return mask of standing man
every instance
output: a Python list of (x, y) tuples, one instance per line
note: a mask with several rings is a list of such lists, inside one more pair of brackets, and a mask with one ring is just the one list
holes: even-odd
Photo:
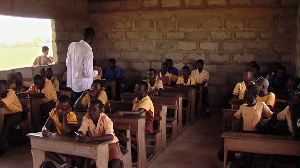
[(69, 45), (67, 55), (66, 61), (67, 71), (67, 86), (70, 87), (74, 91), (73, 96), (74, 100), (78, 99), (82, 93), (84, 91), (90, 88), (93, 81), (93, 77), (94, 77), (99, 74), (97, 70), (93, 70), (93, 54), (92, 49), (90, 45), (93, 41), (95, 36), (95, 32), (93, 28), (86, 28), (84, 31), (84, 35), (83, 39), (78, 42), (73, 42)]

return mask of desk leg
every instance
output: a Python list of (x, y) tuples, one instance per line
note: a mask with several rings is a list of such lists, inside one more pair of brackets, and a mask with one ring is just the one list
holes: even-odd
[(45, 161), (45, 151), (37, 149), (31, 149), (31, 151), (33, 159), (33, 167), (36, 168), (40, 168), (41, 164)]
[(4, 108), (0, 108), (0, 135), (1, 135), (3, 130), (4, 124), (4, 118), (5, 114), (4, 113), (5, 109)]
[(106, 168), (108, 167), (108, 163), (109, 151), (108, 144), (100, 146), (97, 149), (97, 159), (95, 160), (96, 164), (96, 167), (99, 168)]
[(42, 117), (40, 109), (40, 105), (44, 102), (43, 101), (42, 99), (31, 99), (32, 116), (33, 122), (32, 120), (33, 130), (36, 132), (41, 130), (43, 122), (42, 124)]
[(228, 150), (224, 150), (224, 155), (223, 168), (226, 168), (227, 164), (227, 162)]
[(182, 129), (182, 106), (179, 106), (178, 113), (178, 125), (177, 130), (178, 128), (178, 134), (180, 134)]
[(139, 120), (138, 123), (138, 128), (139, 130), (137, 132), (137, 144), (138, 152), (137, 150), (138, 158), (137, 156), (138, 161), (138, 165), (137, 163), (138, 168), (140, 168), (144, 166), (146, 162), (146, 155), (145, 138), (145, 121), (143, 120)]

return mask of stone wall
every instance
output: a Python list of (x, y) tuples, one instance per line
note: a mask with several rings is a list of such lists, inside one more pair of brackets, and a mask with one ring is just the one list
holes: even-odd
[[(58, 65), (53, 66), (54, 75), (59, 79), (62, 74), (64, 70), (66, 54), (69, 43), (73, 41), (79, 41), (83, 35), (83, 31), (88, 25), (87, 0), (33, 0), (2, 0), (0, 3), (0, 14), (5, 15), (26, 17), (39, 18), (45, 18), (52, 19), (53, 40), (52, 43), (53, 45), (54, 61), (58, 63)], [(25, 80), (32, 82), (32, 76), (38, 73), (40, 73), (40, 69), (46, 67), (33, 67), (35, 68), (27, 67), (22, 68), (14, 69), (6, 71), (1, 71), (0, 76), (1, 79), (10, 79), (11, 73), (18, 71), (22, 72)]]
[(132, 88), (136, 81), (146, 76), (146, 71), (149, 67), (159, 70), (162, 62), (167, 58), (172, 58), (177, 68), (181, 69), (183, 65), (187, 65), (192, 69), (196, 60), (201, 59), (205, 60), (205, 67), (210, 73), (210, 84), (209, 89), (212, 105), (225, 105), (231, 96), (234, 85), (242, 79), (243, 72), (247, 67), (247, 63), (254, 60), (260, 64), (262, 73), (266, 73), (273, 62), (280, 62), (287, 67), (289, 73), (295, 73), (296, 48), (297, 0), (173, 0), (126, 0), (120, 1), (90, 2), (88, 6), (90, 23), (96, 30), (97, 40), (93, 45), (95, 58), (102, 67), (107, 67), (107, 59), (114, 57), (117, 61), (117, 65), (123, 68), (127, 83)]

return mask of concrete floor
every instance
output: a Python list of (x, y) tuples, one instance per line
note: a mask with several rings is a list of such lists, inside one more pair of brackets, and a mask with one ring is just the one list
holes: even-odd
[[(153, 162), (150, 166), (152, 168), (158, 168), (162, 167), (166, 168), (170, 167), (174, 168), (178, 167), (182, 168), (186, 167), (221, 168), (222, 162), (218, 161), (217, 156), (216, 157), (218, 151), (222, 146), (221, 132), (222, 114), (217, 115), (213, 115), (209, 118), (202, 118), (198, 119), (195, 123), (191, 125), (157, 158)], [(30, 144), (28, 144), (18, 147), (11, 147), (7, 149), (5, 154), (0, 157), (0, 168), (16, 168), (20, 167), (25, 168), (32, 168), (32, 159), (30, 151)]]

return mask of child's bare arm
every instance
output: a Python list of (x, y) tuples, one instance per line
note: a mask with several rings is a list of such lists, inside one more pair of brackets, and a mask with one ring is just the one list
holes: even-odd
[(119, 111), (114, 114), (115, 117), (120, 117), (124, 115), (141, 116), (140, 115), (146, 110), (142, 108), (137, 111)]
[(42, 129), (42, 132), (44, 136), (47, 135), (49, 135), (49, 132), (51, 127), (54, 123), (53, 119), (50, 117), (49, 117), (46, 122)]
[(83, 92), (81, 96), (77, 99), (74, 106), (73, 107), (74, 111), (76, 109), (82, 109), (83, 106), (82, 103), (83, 98), (88, 94), (90, 94), (90, 91), (86, 91), (84, 92)]
[(45, 94), (43, 93), (29, 93), (29, 97), (36, 98), (45, 98)]

